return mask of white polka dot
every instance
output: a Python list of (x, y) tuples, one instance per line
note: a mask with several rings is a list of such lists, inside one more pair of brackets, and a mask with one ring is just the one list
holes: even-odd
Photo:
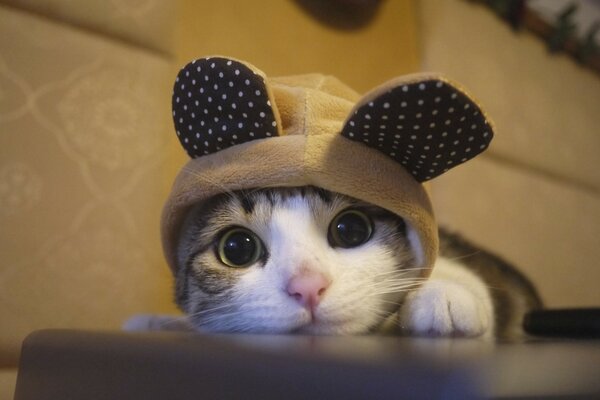
[(425, 89), (425, 85), (426, 84), (423, 83), (419, 84), (419, 88), (420, 90), (424, 90)]
[(200, 134), (198, 131), (195, 136), (197, 137), (195, 138), (200, 138)]
[(184, 142), (187, 143), (189, 142), (189, 140), (186, 136), (186, 138), (184, 138)]
[(241, 122), (238, 123), (238, 128), (241, 128), (239, 129), (243, 128), (243, 123)]
[(419, 100), (418, 100), (417, 104), (419, 105), (423, 105), (424, 103), (425, 102), (421, 99)]
[(439, 80), (436, 84), (437, 89), (438, 88), (441, 88), (443, 85), (444, 84), (440, 81)]
[(473, 141), (474, 139), (473, 135), (472, 137), (471, 135), (468, 139), (468, 141)]
[(456, 132), (458, 134), (460, 134), (462, 132), (462, 128), (458, 128)]
[(387, 120), (388, 119), (388, 115), (383, 115), (380, 117), (384, 120)]
[(245, 82), (246, 85), (250, 85), (250, 80), (248, 79), (246, 79)]
[(192, 130), (192, 125), (188, 125), (188, 130), (192, 131), (190, 130)]
[(252, 137), (256, 136), (255, 135), (254, 132), (249, 132), (249, 136)]
[(489, 135), (489, 131), (488, 133), (487, 131), (483, 133), (483, 137), (485, 138)]
[(393, 136), (397, 139), (401, 138), (401, 135), (399, 134), (397, 134)]
[(277, 125), (276, 121), (274, 121), (270, 124), (274, 127), (278, 126)]
[(441, 98), (439, 97), (437, 97), (434, 99), (435, 103), (439, 103), (441, 100)]
[(428, 134), (426, 138), (430, 140), (431, 140), (433, 136), (430, 134), (429, 135)]
[(265, 117), (265, 113), (264, 112), (260, 112), (260, 114), (259, 114), (261, 118), (264, 118)]
[(354, 133), (353, 132), (349, 132), (348, 136), (349, 134), (349, 137), (354, 137)]
[(465, 149), (465, 152), (469, 153), (470, 151), (471, 153), (471, 148), (469, 147)]
[(464, 109), (469, 109), (470, 107), (470, 106), (468, 103), (464, 105)]
[(212, 98), (210, 95), (207, 99), (207, 100), (210, 104), (212, 102)]
[(370, 114), (365, 114), (365, 119), (370, 120), (371, 118)]
[(380, 129), (386, 129), (386, 125), (380, 125)]
[(229, 81), (228, 84), (229, 87), (233, 87), (234, 85), (235, 84), (231, 81)]
[(442, 137), (444, 137), (448, 136), (448, 132), (445, 131), (442, 133)]
[(242, 91), (239, 91), (238, 94), (239, 97), (243, 97), (243, 95), (244, 95)]
[(249, 103), (248, 101), (248, 107), (253, 108), (254, 104), (251, 100)]
[(473, 130), (477, 128), (477, 125), (476, 124), (472, 124), (471, 127), (472, 131)]
[(235, 110), (237, 108), (237, 104), (234, 102), (235, 103), (231, 103), (231, 108)]
[(383, 108), (388, 109), (390, 106), (391, 105), (387, 102), (386, 101), (383, 105)]
[(411, 137), (409, 137), (413, 140), (416, 140), (417, 136), (415, 135), (411, 135)]
[(420, 129), (420, 126), (419, 125), (415, 125), (414, 124), (413, 129), (418, 130)]
[(417, 113), (416, 116), (416, 118), (421, 118), (422, 117), (422, 113)]
[(455, 111), (454, 107), (450, 107), (448, 110), (449, 113), (453, 113)]
[(214, 90), (218, 90), (219, 87), (218, 84), (214, 84), (213, 87)]
[(365, 129), (369, 129), (370, 127), (370, 125), (366, 124), (363, 126)]
[(436, 126), (435, 123), (431, 122), (433, 123), (430, 123), (429, 127), (432, 128), (434, 128)]
[(438, 110), (436, 109), (435, 108), (432, 112), (432, 115), (437, 115), (438, 114)]
[(222, 140), (222, 137), (217, 137), (217, 141), (220, 142), (222, 142), (223, 138)]
[(373, 107), (374, 105), (374, 104), (372, 101), (368, 103), (369, 108), (370, 107)]
[(197, 106), (199, 106), (199, 102), (197, 99), (195, 102), (196, 107)]
[(236, 69), (235, 71), (235, 75), (239, 75), (240, 73), (239, 69)]
[(407, 107), (407, 102), (403, 101), (402, 103), (401, 101), (401, 107)]
[(225, 94), (221, 94), (223, 95), (221, 96), (223, 100), (227, 99), (227, 95), (224, 93)]
[(456, 99), (457, 95), (458, 94), (454, 93), (451, 95), (451, 99)]
[(409, 89), (408, 86), (404, 85), (403, 87), (402, 85), (402, 91), (404, 92), (408, 92)]
[(354, 127), (355, 126), (355, 122), (353, 121), (351, 121), (350, 120), (349, 125)]
[(486, 147), (485, 143), (484, 145), (483, 143), (480, 147), (481, 150), (485, 149)]
[(230, 60), (228, 60), (226, 64), (226, 65), (231, 66), (232, 65), (232, 61)]
[(403, 129), (403, 125), (396, 125), (396, 127), (398, 130), (402, 130)]
[(256, 90), (255, 93), (256, 96), (260, 96), (261, 94), (260, 90)]

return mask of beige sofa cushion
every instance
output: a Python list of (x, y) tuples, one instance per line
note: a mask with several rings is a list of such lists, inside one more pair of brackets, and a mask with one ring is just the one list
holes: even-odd
[(573, 58), (563, 54), (553, 55), (547, 52), (544, 41), (526, 31), (517, 33), (495, 15), (492, 10), (480, 4), (458, 0), (444, 1), (426, 0), (418, 2), (422, 24), (423, 64), (426, 70), (439, 70), (461, 82), (475, 93), (496, 123), (498, 134), (490, 151), (498, 157), (567, 180), (596, 191), (600, 191), (600, 169), (598, 165), (600, 150), (600, 116), (598, 112), (600, 101), (600, 80), (594, 71), (580, 67)]
[(84, 1), (78, 0), (2, 0), (1, 2), (16, 8), (86, 30), (131, 43), (138, 46), (169, 54), (173, 52), (173, 25), (175, 21), (177, 0), (88, 0)]
[(536, 284), (547, 306), (554, 307), (583, 306), (597, 306), (600, 302), (600, 293), (596, 284), (600, 281), (600, 269), (596, 263), (599, 256), (598, 241), (600, 234), (600, 202), (596, 196), (517, 167), (483, 156), (437, 179), (434, 188), (432, 198), (439, 222), (462, 233), (498, 253), (519, 266)]
[(169, 272), (164, 263), (159, 242), (158, 221), (161, 207), (172, 175), (167, 167), (171, 146), (176, 146), (170, 122), (170, 91), (172, 71), (170, 61), (157, 55), (11, 8), (0, 7), (0, 175), (0, 311), (3, 329), (0, 334), (0, 365), (14, 365), (22, 338), (33, 329), (59, 327), (96, 328), (119, 328), (123, 320), (135, 313), (150, 311), (172, 311)]

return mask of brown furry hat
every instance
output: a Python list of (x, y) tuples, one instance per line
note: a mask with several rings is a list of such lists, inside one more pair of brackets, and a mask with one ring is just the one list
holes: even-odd
[(437, 75), (420, 74), (400, 77), (384, 84), (361, 97), (335, 78), (317, 74), (268, 79), (264, 73), (247, 63), (223, 57), (212, 57), (193, 61), (180, 71), (175, 84), (173, 96), (173, 116), (178, 137), (192, 159), (183, 167), (176, 180), (162, 214), (162, 240), (167, 261), (174, 273), (180, 266), (177, 257), (177, 247), (183, 222), (190, 209), (217, 194), (242, 189), (312, 185), (354, 197), (389, 210), (404, 218), (409, 228), (409, 238), (426, 277), (436, 259), (438, 247), (437, 229), (430, 201), (422, 183), (472, 158), (487, 148), (493, 136), (491, 123), (476, 103), (462, 88)]

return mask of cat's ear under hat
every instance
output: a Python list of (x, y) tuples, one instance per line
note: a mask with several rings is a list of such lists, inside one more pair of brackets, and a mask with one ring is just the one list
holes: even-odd
[(211, 57), (196, 60), (183, 67), (176, 78), (172, 99), (173, 118), (178, 138), (190, 157), (194, 158), (213, 153), (232, 146), (253, 140), (280, 135), (281, 124), (279, 114), (273, 100), (273, 95), (265, 81), (264, 73), (250, 65), (236, 60), (220, 57)]
[(441, 77), (421, 74), (398, 78), (378, 87), (366, 95), (362, 99), (354, 108), (344, 124), (342, 135), (349, 139), (360, 142), (385, 154), (399, 163), (419, 182), (427, 181), (476, 156), (487, 148), (493, 136), (493, 127), (474, 99), (456, 85)]

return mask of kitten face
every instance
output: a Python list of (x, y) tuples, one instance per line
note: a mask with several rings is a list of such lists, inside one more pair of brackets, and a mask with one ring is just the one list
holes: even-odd
[(349, 197), (310, 187), (297, 188), (280, 188), (241, 192), (217, 197), (190, 214), (184, 226), (179, 248), (179, 270), (176, 278), (177, 302), (188, 315), (194, 326), (200, 330), (219, 332), (239, 332), (345, 334), (368, 332), (378, 327), (389, 315), (397, 310), (407, 291), (420, 282), (418, 269), (406, 234), (407, 228), (401, 218), (385, 210)]

